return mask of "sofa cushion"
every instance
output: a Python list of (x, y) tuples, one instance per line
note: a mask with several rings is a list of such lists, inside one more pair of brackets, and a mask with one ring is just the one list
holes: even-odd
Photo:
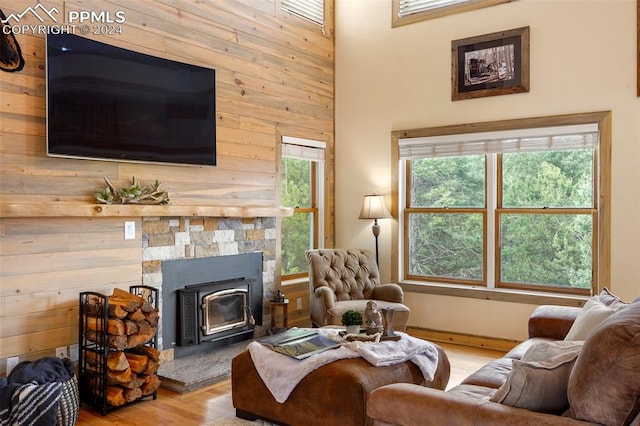
[(539, 361), (529, 361), (513, 360), (513, 366), (512, 371), (506, 381), (495, 393), (491, 398), (491, 402), (497, 402), (515, 407), (541, 412), (552, 413), (558, 413), (564, 410), (568, 406), (567, 391), (567, 385), (572, 367), (579, 353), (579, 349), (573, 348), (545, 360)]
[(461, 384), (472, 385), (496, 389), (503, 385), (512, 370), (512, 359), (503, 358), (499, 358), (485, 365), (470, 375), (461, 382)]
[(522, 359), (522, 357), (531, 347), (536, 345), (541, 342), (554, 341), (558, 341), (556, 340), (540, 337), (534, 337), (523, 341), (519, 343), (503, 356), (504, 358), (517, 359)]
[(530, 346), (520, 360), (529, 362), (534, 361), (543, 361), (568, 352), (579, 352), (581, 349), (584, 343), (583, 341), (539, 341), (534, 345)]
[(566, 336), (564, 340), (570, 341), (585, 340), (594, 329), (603, 321), (622, 307), (608, 307), (596, 297), (592, 297), (586, 302)]
[(495, 388), (486, 387), (482, 386), (466, 384), (461, 384), (451, 388), (446, 392), (452, 395), (455, 395), (466, 398), (488, 399), (496, 392)]
[(634, 302), (627, 307), (612, 315), (600, 324), (586, 340), (569, 379), (568, 395), (571, 416), (576, 419), (608, 425), (629, 425), (640, 411), (640, 302)]

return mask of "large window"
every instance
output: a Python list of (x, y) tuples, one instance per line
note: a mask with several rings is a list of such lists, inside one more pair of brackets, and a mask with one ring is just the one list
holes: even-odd
[(608, 257), (603, 204), (608, 196), (600, 197), (608, 180), (608, 163), (601, 161), (601, 127), (596, 122), (531, 128), (516, 128), (506, 131), (453, 134), (398, 138), (401, 218), (400, 273), (403, 279), (426, 282), (585, 295), (598, 291), (602, 264)]
[(294, 211), (293, 216), (282, 218), (282, 280), (289, 280), (306, 276), (308, 272), (308, 267), (305, 254), (307, 250), (317, 248), (323, 239), (323, 194), (324, 142), (288, 137), (283, 137), (282, 146), (281, 183), (281, 201), (283, 206), (292, 207)]

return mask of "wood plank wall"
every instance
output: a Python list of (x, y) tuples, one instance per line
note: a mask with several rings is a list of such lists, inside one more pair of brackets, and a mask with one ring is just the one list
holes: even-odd
[[(104, 175), (117, 185), (127, 183), (133, 175), (142, 182), (157, 180), (167, 189), (174, 205), (195, 206), (220, 205), (255, 206), (279, 206), (279, 138), (284, 135), (321, 140), (327, 142), (327, 245), (333, 241), (333, 198), (334, 70), (333, 2), (328, 0), (325, 28), (280, 11), (279, 0), (215, 0), (199, 2), (188, 0), (66, 0), (42, 0), (44, 6), (67, 12), (71, 10), (126, 12), (123, 34), (87, 36), (96, 40), (148, 54), (217, 69), (217, 133), (218, 165), (213, 168), (139, 164), (51, 158), (45, 155), (45, 44), (43, 35), (16, 34), (27, 65), (18, 73), (0, 72), (0, 203), (92, 203), (95, 189), (101, 187)], [(17, 356), (22, 360), (53, 354), (56, 347), (76, 342), (77, 303), (79, 291), (109, 292), (113, 288), (141, 283), (141, 218), (14, 218), (0, 218), (0, 374), (4, 371), (6, 357)], [(6, 16), (34, 5), (34, 0), (16, 0), (1, 6)], [(124, 241), (122, 234), (123, 220), (137, 221), (137, 239)], [(35, 17), (26, 15), (20, 24), (40, 25)]]
[(94, 291), (110, 295), (114, 287), (127, 288), (141, 283), (141, 220), (134, 218), (126, 218), (137, 221), (137, 239), (123, 241), (122, 218), (85, 219), (81, 218), (49, 218), (45, 220), (36, 219), (4, 218), (0, 224), (0, 233), (2, 237), (2, 254), (0, 258), (0, 269), (2, 273), (0, 291), (0, 357), (19, 356), (21, 360), (31, 360), (55, 354), (55, 348), (72, 344), (78, 341), (77, 320), (79, 293), (83, 291)]

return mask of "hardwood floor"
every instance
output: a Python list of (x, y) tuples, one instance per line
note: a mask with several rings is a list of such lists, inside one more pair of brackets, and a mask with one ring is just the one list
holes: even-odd
[(502, 357), (506, 352), (495, 350), (437, 342), (444, 349), (448, 356), (451, 366), (451, 370), (450, 379), (446, 389), (449, 389), (457, 385), (468, 376), (484, 365), (491, 361)]
[[(184, 395), (160, 388), (158, 399), (134, 403), (103, 415), (86, 406), (82, 406), (77, 425), (83, 426), (120, 425), (142, 426), (151, 425), (177, 425), (181, 426), (196, 425), (211, 425), (222, 419), (234, 416), (235, 411), (232, 405), (230, 394), (231, 390), (230, 380), (226, 380)], [(469, 347), (445, 343), (438, 343), (447, 352), (451, 366), (451, 376), (448, 388), (455, 386), (466, 377), (483, 365), (492, 360), (502, 356), (504, 352), (486, 349)]]
[(188, 393), (182, 394), (161, 388), (158, 393), (158, 398), (154, 400), (140, 401), (112, 411), (103, 416), (98, 412), (85, 405), (81, 408), (77, 425), (89, 425), (93, 426), (108, 425), (175, 425), (180, 426), (213, 424), (217, 421), (234, 415), (235, 411), (230, 398), (231, 386), (230, 380), (225, 380), (219, 383)]

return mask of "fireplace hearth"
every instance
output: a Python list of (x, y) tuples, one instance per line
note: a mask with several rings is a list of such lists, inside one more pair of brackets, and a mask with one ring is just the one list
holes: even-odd
[(263, 285), (262, 278), (262, 253), (249, 253), (236, 255), (162, 261), (162, 349), (173, 348), (175, 358), (209, 350), (252, 338), (254, 333), (254, 326), (262, 324)]

